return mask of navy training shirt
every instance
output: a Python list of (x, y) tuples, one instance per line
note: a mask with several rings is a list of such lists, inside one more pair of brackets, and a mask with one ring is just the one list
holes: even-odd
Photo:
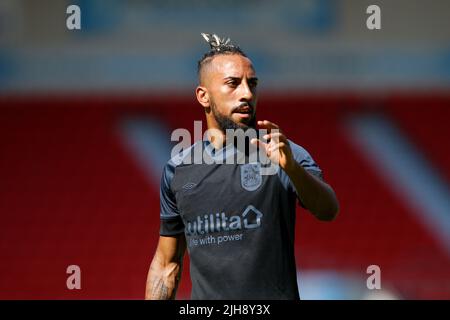
[[(280, 168), (274, 175), (261, 175), (261, 164), (257, 162), (241, 164), (194, 163), (193, 157), (194, 149), (200, 147), (212, 160), (229, 153), (224, 152), (220, 155), (212, 146), (209, 141), (200, 141), (167, 162), (164, 168), (160, 186), (161, 218), (160, 236), (172, 236), (184, 233), (190, 258), (190, 270), (192, 285), (191, 299), (299, 299), (296, 266), (294, 251), (294, 241), (297, 201), (301, 205), (294, 186), (286, 173)], [(322, 178), (322, 171), (304, 148), (289, 141), (295, 160), (310, 173)], [(230, 145), (222, 151), (241, 153), (236, 147)]]

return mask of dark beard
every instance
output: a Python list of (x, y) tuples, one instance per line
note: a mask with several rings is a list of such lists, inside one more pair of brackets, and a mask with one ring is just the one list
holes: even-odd
[(256, 113), (252, 115), (250, 119), (247, 124), (243, 123), (238, 123), (234, 122), (231, 118), (223, 115), (219, 113), (214, 103), (211, 103), (211, 108), (213, 115), (215, 119), (218, 124), (220, 130), (224, 133), (225, 133), (227, 129), (235, 130), (240, 129), (241, 129), (245, 131), (251, 128), (255, 129), (256, 127)]
[[(232, 120), (231, 117), (228, 117), (220, 113), (217, 109), (215, 103), (211, 102), (211, 109), (214, 117), (220, 129), (225, 135), (229, 135), (229, 130), (233, 130), (234, 134), (239, 134), (234, 137), (233, 141), (229, 141), (225, 143), (228, 144), (233, 143), (234, 147), (242, 152), (248, 157), (251, 152), (257, 152), (257, 149), (251, 150), (250, 138), (246, 136), (246, 132), (250, 129), (255, 130), (257, 139), (259, 137), (259, 133), (256, 129), (256, 112), (254, 112), (250, 119), (249, 119), (247, 123), (237, 123)], [(243, 134), (245, 141), (243, 145), (236, 142), (241, 135), (237, 130), (241, 129), (243, 131), (239, 131)]]

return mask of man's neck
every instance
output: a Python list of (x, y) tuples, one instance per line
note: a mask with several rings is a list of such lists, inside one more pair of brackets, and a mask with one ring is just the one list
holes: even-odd
[(222, 133), (217, 130), (216, 129), (212, 135), (208, 135), (208, 139), (212, 146), (217, 150), (222, 149), (226, 144), (226, 138), (225, 134)]
[(218, 128), (219, 127), (215, 124), (210, 123), (210, 121), (207, 121), (208, 132), (207, 137), (208, 140), (211, 144), (216, 150), (222, 149), (226, 144), (226, 136), (224, 132)]

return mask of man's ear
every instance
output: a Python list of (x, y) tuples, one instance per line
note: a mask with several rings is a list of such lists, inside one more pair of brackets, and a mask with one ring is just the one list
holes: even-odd
[(199, 103), (205, 108), (211, 107), (210, 106), (210, 101), (208, 92), (206, 88), (202, 86), (198, 86), (196, 89), (196, 96)]

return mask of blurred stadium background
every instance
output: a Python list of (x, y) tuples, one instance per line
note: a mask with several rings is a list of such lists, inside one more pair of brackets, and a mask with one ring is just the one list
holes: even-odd
[[(159, 179), (163, 165), (171, 153), (170, 131), (182, 127), (193, 131), (193, 121), (205, 118), (194, 97), (196, 61), (207, 48), (199, 32), (213, 32), (231, 37), (252, 57), (261, 81), (258, 115), (278, 123), (289, 137), (310, 151), (337, 192), (341, 206), (340, 216), (332, 223), (320, 223), (299, 207), (296, 238), (296, 251), (301, 298), (307, 299), (450, 299), (450, 125), (450, 1), (400, 0), (396, 1), (304, 0), (270, 1), (94, 0), (62, 1), (1, 0), (0, 9), (0, 299), (143, 299), (147, 270), (156, 246), (159, 226)], [(378, 3), (382, 13), (382, 30), (370, 32), (366, 27), (366, 7)], [(67, 5), (76, 3), (81, 9), (81, 31), (66, 30)], [(66, 289), (66, 268), (70, 265), (80, 265), (82, 290)], [(367, 269), (371, 264), (380, 266), (382, 290), (366, 289)], [(190, 288), (188, 258), (177, 298), (189, 298)]]

